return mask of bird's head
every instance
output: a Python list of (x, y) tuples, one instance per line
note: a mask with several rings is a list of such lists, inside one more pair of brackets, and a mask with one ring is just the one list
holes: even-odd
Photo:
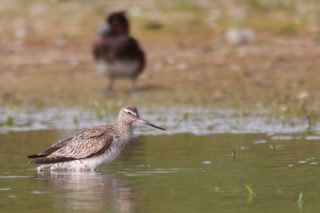
[(135, 106), (126, 106), (121, 109), (119, 114), (118, 117), (118, 121), (132, 124), (131, 123), (135, 122), (148, 125), (149, 126), (159, 129), (166, 131), (165, 130), (165, 129), (156, 125), (153, 124), (141, 118), (137, 109)]
[(126, 17), (126, 13), (124, 11), (120, 11), (118, 12), (114, 12), (107, 16), (106, 21), (106, 23), (102, 28), (100, 32), (101, 36), (116, 35), (128, 35), (130, 30), (129, 23)]

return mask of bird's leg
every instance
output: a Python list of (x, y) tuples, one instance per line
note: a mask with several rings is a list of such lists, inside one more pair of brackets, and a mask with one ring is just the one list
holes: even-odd
[(43, 169), (43, 166), (41, 165), (37, 167), (37, 171), (38, 173), (42, 171), (41, 170)]
[(111, 78), (108, 78), (108, 85), (106, 89), (106, 92), (109, 93), (113, 93), (113, 82)]
[(132, 79), (132, 82), (130, 92), (133, 93), (137, 91), (136, 83), (136, 79)]
[(49, 167), (48, 165), (41, 165), (37, 167), (37, 172), (39, 173), (43, 171), (45, 169)]

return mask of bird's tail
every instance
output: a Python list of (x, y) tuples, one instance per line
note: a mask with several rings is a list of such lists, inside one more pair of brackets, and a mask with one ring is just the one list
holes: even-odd
[(28, 156), (28, 158), (32, 158), (31, 163), (40, 164), (48, 164), (59, 163), (71, 161), (76, 159), (73, 158), (61, 157), (52, 157), (48, 158), (44, 157), (42, 158), (38, 156), (32, 155), (30, 156)]

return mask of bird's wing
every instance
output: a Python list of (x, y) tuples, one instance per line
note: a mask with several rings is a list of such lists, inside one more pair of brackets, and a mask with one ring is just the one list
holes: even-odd
[(146, 58), (144, 51), (141, 48), (139, 43), (135, 38), (131, 37), (129, 37), (127, 44), (127, 49), (126, 47), (128, 53), (126, 53), (132, 56), (130, 57), (133, 57), (139, 60), (140, 62), (140, 66), (139, 70), (142, 71), (145, 67), (146, 61), (145, 57)]
[(101, 60), (114, 60), (114, 58), (118, 55), (119, 49), (120, 51), (122, 47), (121, 46), (123, 42), (123, 39), (119, 39), (112, 37), (106, 37), (108, 38), (103, 38), (95, 43), (92, 50), (93, 56), (96, 61)]
[(74, 137), (73, 135), (72, 137), (70, 137), (60, 140), (56, 143), (51, 146), (46, 150), (36, 154), (27, 156), (29, 158), (39, 158), (48, 156), (50, 154), (60, 148), (64, 146), (71, 141)]
[(125, 60), (133, 58), (145, 61), (145, 56), (141, 48), (140, 47), (139, 42), (134, 38), (130, 36), (120, 36), (116, 37), (112, 36), (114, 37), (109, 37), (103, 38), (96, 42), (93, 46), (92, 52), (95, 59), (96, 60), (104, 59), (107, 60), (120, 59), (125, 59)]
[(92, 52), (95, 60), (99, 60), (104, 58), (108, 56), (110, 51), (110, 46), (109, 42), (107, 42), (103, 40), (100, 40), (96, 42), (93, 47)]
[(89, 129), (78, 135), (72, 138), (70, 142), (69, 142), (64, 145), (43, 158), (38, 158), (33, 161), (35, 163), (42, 164), (46, 164), (62, 162), (81, 159), (87, 158), (102, 153), (109, 148), (111, 144), (113, 139), (112, 135), (107, 133), (106, 128), (102, 128), (96, 127), (98, 128)]

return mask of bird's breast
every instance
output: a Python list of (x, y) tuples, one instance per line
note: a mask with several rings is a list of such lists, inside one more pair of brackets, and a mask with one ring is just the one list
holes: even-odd
[(109, 76), (110, 77), (127, 77), (134, 76), (139, 70), (140, 65), (139, 61), (135, 60), (116, 60), (110, 61), (102, 60), (98, 60), (96, 63), (96, 69), (98, 74), (105, 74)]

